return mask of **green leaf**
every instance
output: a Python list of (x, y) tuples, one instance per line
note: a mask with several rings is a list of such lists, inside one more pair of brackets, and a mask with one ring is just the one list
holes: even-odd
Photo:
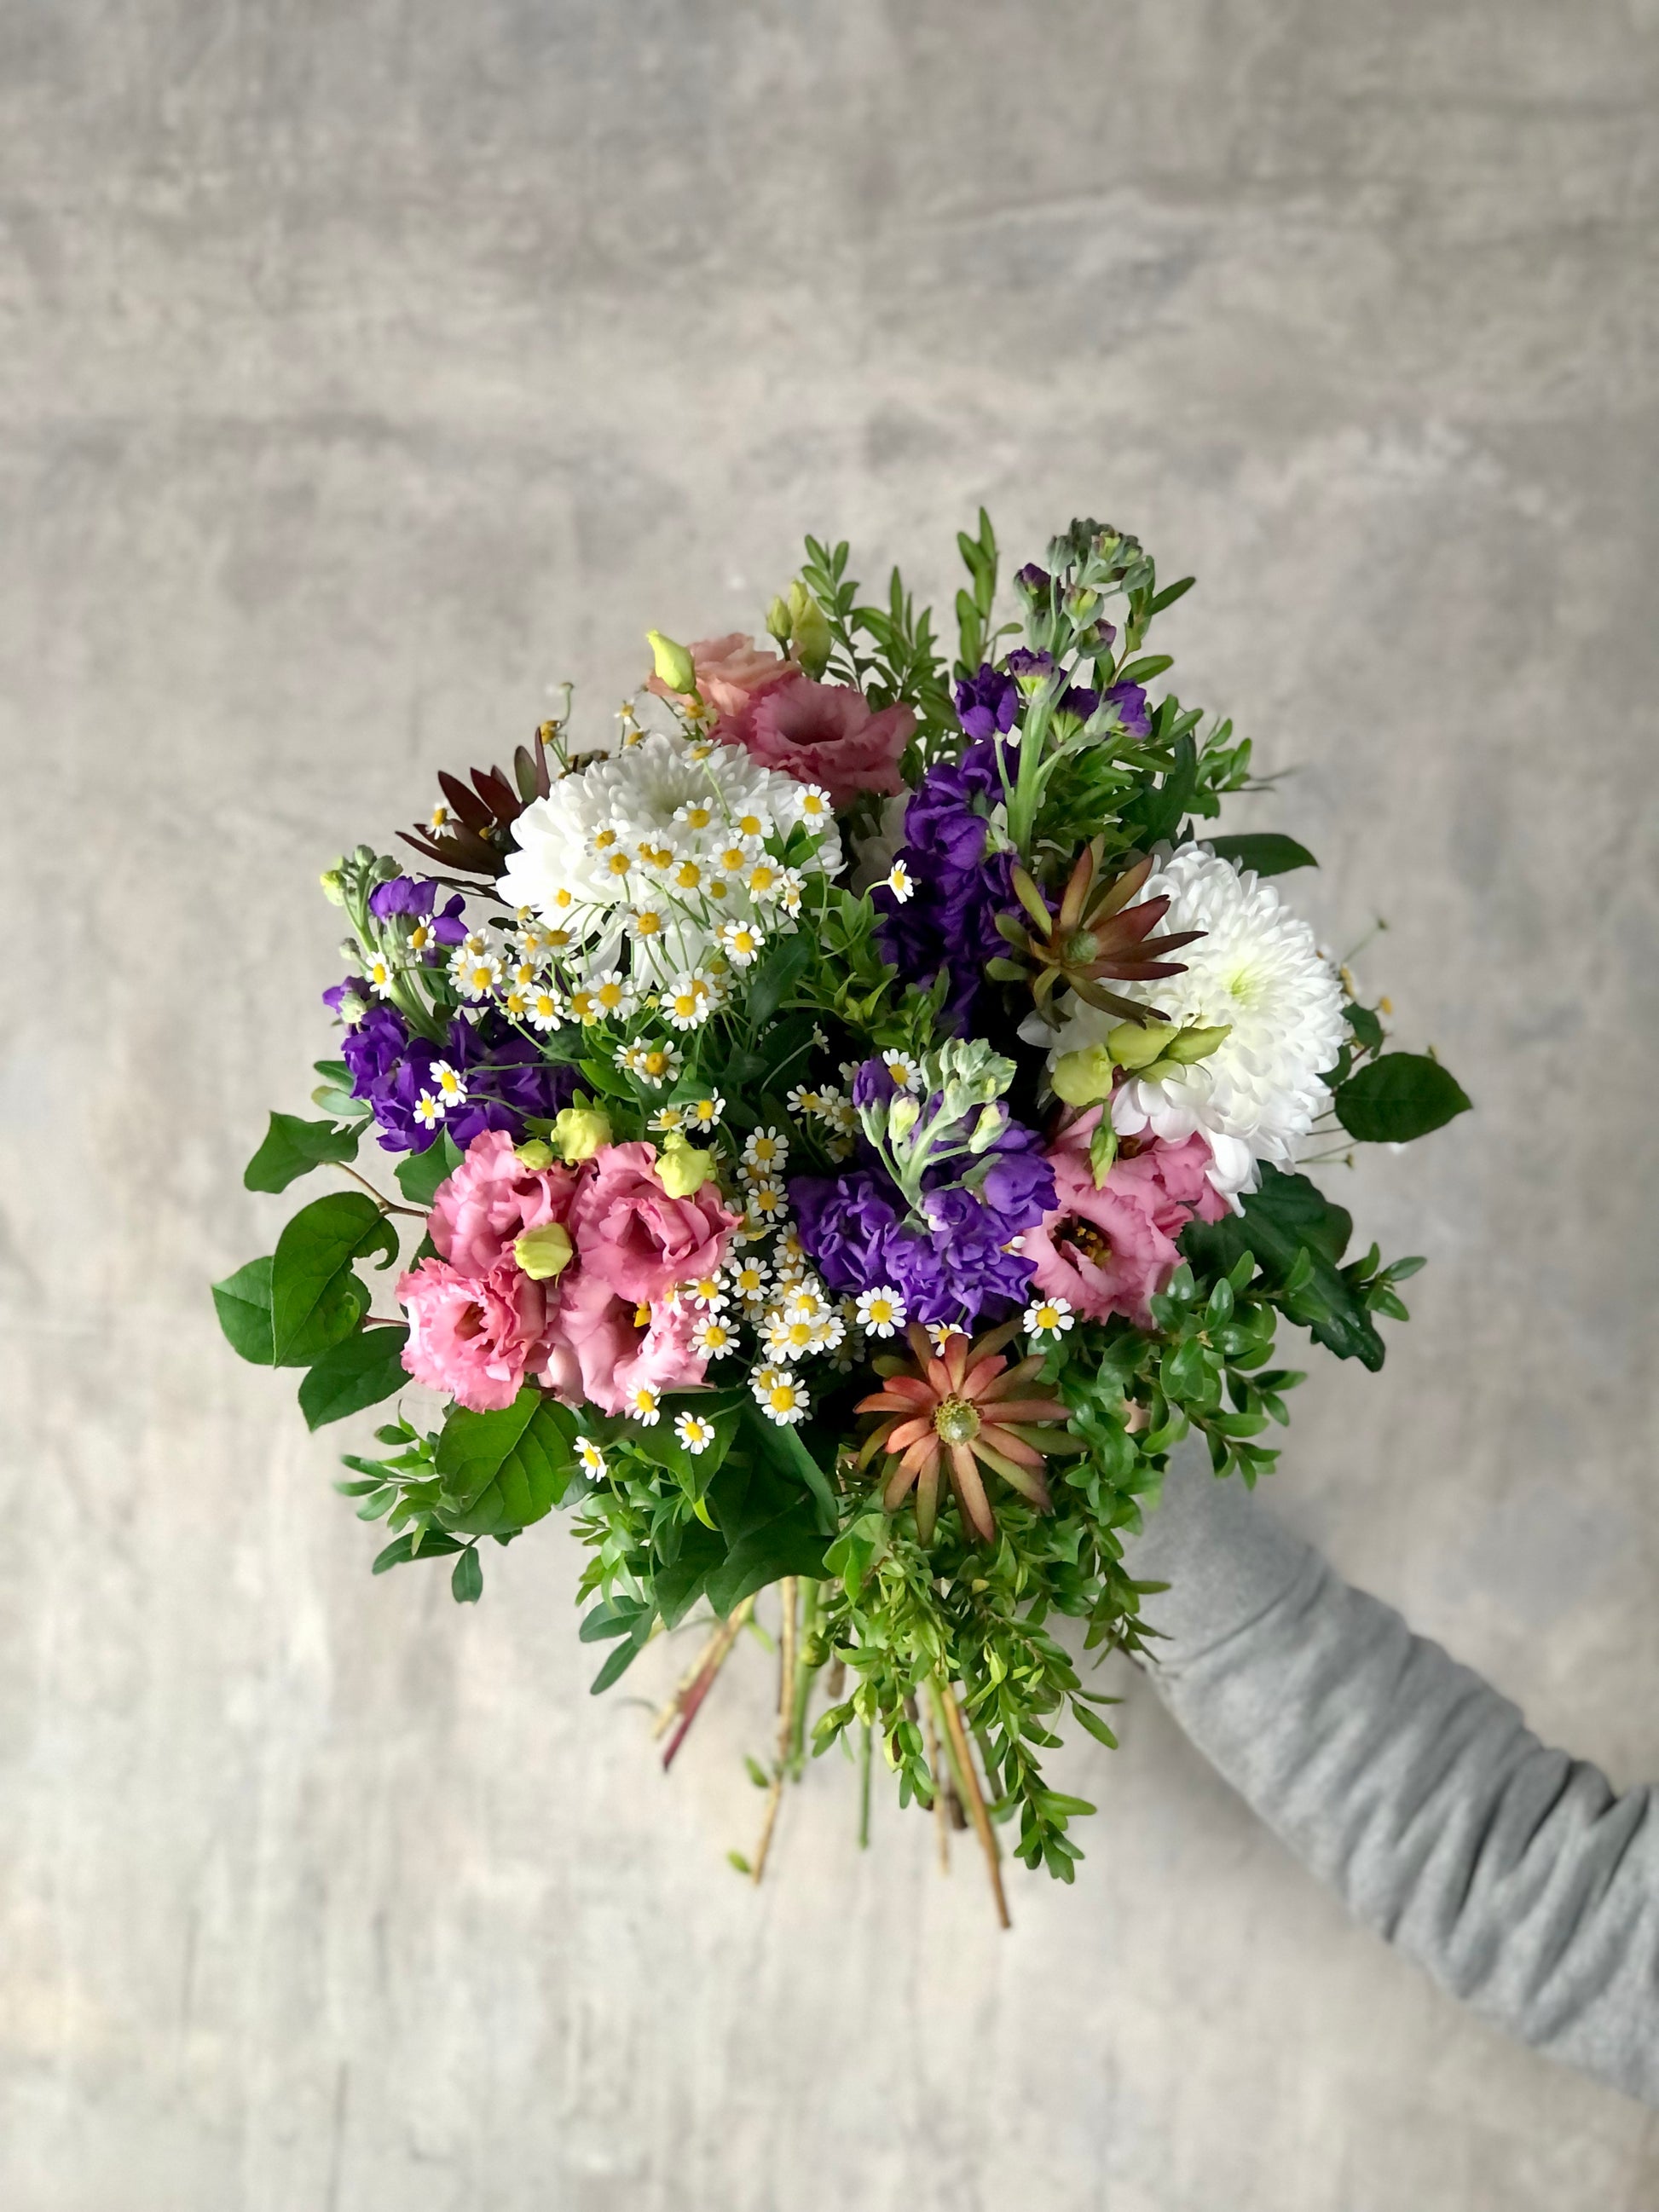
[[(734, 1389), (715, 1393), (702, 1391), (686, 1393), (683, 1400), (667, 1399), (659, 1423), (649, 1427), (629, 1421), (619, 1437), (640, 1457), (673, 1474), (686, 1495), (695, 1502), (702, 1498), (732, 1445), (744, 1408), (753, 1405), (747, 1392)], [(674, 1416), (680, 1409), (694, 1413), (714, 1423), (714, 1437), (701, 1453), (693, 1455), (678, 1439), (673, 1426)]]
[(254, 1364), (275, 1364), (270, 1314), (271, 1255), (265, 1255), (250, 1261), (228, 1277), (212, 1285), (212, 1295), (222, 1331), (238, 1355)]
[(335, 1346), (313, 1365), (299, 1386), (299, 1402), (309, 1429), (313, 1431), (384, 1400), (405, 1385), (409, 1379), (401, 1355), (410, 1333), (406, 1327), (376, 1326), (360, 1329)]
[(452, 1595), (458, 1603), (476, 1603), (482, 1595), (483, 1584), (482, 1563), (475, 1544), (464, 1548), (457, 1557), (451, 1580)]
[(1241, 868), (1252, 870), (1261, 876), (1268, 877), (1318, 865), (1315, 856), (1296, 840), (1279, 833), (1255, 833), (1230, 836), (1218, 836), (1207, 840), (1218, 857), (1230, 860)]
[(775, 939), (757, 967), (746, 996), (746, 1011), (753, 1033), (759, 1030), (770, 1020), (810, 960), (812, 949), (811, 939), (802, 930), (793, 935)]
[(1343, 1014), (1356, 1042), (1369, 1051), (1379, 1051), (1384, 1040), (1382, 1025), (1376, 1011), (1353, 1001), (1344, 1005)]
[(817, 1459), (810, 1452), (795, 1428), (769, 1422), (750, 1399), (742, 1404), (743, 1422), (750, 1449), (769, 1461), (775, 1468), (805, 1486), (817, 1502), (819, 1529), (827, 1536), (833, 1535), (838, 1524), (838, 1507), (835, 1493)]
[(708, 1504), (728, 1548), (726, 1560), (707, 1577), (706, 1594), (714, 1611), (724, 1617), (744, 1597), (788, 1574), (822, 1577), (824, 1572), (824, 1540), (817, 1524), (818, 1505), (794, 1479), (780, 1474), (771, 1464), (750, 1457), (746, 1446), (733, 1451), (708, 1490)]
[(1373, 1370), (1382, 1364), (1385, 1348), (1359, 1295), (1337, 1270), (1352, 1231), (1352, 1220), (1346, 1210), (1334, 1205), (1307, 1177), (1263, 1166), (1261, 1188), (1243, 1199), (1243, 1216), (1229, 1216), (1216, 1224), (1191, 1224), (1180, 1240), (1182, 1253), (1212, 1274), (1226, 1273), (1247, 1250), (1253, 1253), (1268, 1286), (1283, 1293), (1285, 1312), (1341, 1358), (1356, 1358)]
[(422, 1151), (407, 1155), (393, 1170), (401, 1192), (411, 1205), (430, 1207), (438, 1188), (460, 1164), (463, 1156), (453, 1139), (444, 1132)]
[(655, 1615), (655, 1607), (648, 1603), (641, 1606), (625, 1636), (608, 1656), (590, 1686), (590, 1694), (599, 1695), (611, 1686), (631, 1665), (649, 1638)]
[(337, 1127), (332, 1121), (312, 1121), (275, 1111), (270, 1115), (267, 1135), (244, 1170), (244, 1186), (251, 1191), (277, 1193), (321, 1164), (349, 1161), (356, 1154), (362, 1131), (362, 1123)]
[[(461, 1546), (441, 1532), (428, 1528), (422, 1531), (410, 1528), (392, 1540), (375, 1557), (371, 1572), (379, 1575), (398, 1565), (410, 1563), (416, 1558), (436, 1557), (453, 1553), (462, 1549)], [(413, 1549), (419, 1536), (419, 1554)]]
[(438, 1439), (434, 1463), (453, 1508), (445, 1516), (448, 1527), (465, 1534), (492, 1534), (530, 1526), (561, 1503), (575, 1470), (574, 1421), (568, 1409), (532, 1386), (525, 1387), (511, 1406), (498, 1412), (476, 1413), (453, 1407)]
[(679, 1547), (672, 1563), (658, 1567), (652, 1580), (657, 1607), (666, 1628), (675, 1628), (705, 1590), (709, 1576), (726, 1561), (728, 1547), (721, 1534), (695, 1520), (681, 1534)]
[(282, 1231), (272, 1261), (271, 1308), (275, 1364), (310, 1364), (356, 1326), (367, 1304), (367, 1291), (350, 1269), (354, 1259), (378, 1251), (395, 1259), (398, 1242), (380, 1209), (363, 1192), (345, 1192), (322, 1198), (302, 1209)]
[(1427, 1055), (1391, 1053), (1372, 1060), (1340, 1086), (1334, 1093), (1336, 1115), (1348, 1133), (1361, 1141), (1408, 1142), (1442, 1127), (1471, 1107), (1471, 1102), (1448, 1070)]
[(579, 1640), (585, 1643), (606, 1640), (631, 1632), (641, 1612), (649, 1616), (653, 1609), (650, 1604), (629, 1595), (604, 1600), (584, 1616), (579, 1626)]

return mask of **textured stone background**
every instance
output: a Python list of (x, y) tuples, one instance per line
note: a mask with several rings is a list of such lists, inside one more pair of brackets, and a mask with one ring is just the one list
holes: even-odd
[(368, 1579), (373, 1539), (329, 1492), (339, 1431), (306, 1440), (285, 1380), (237, 1365), (216, 1339), (204, 1285), (269, 1243), (284, 1206), (239, 1187), (267, 1105), (302, 1108), (337, 925), (310, 886), (334, 849), (423, 810), (435, 770), (509, 745), (568, 672), (595, 734), (637, 670), (640, 632), (748, 626), (810, 526), (944, 586), (951, 532), (983, 498), (1018, 552), (1081, 507), (1121, 520), (1202, 586), (1167, 624), (1187, 696), (1226, 706), (1287, 781), (1250, 813), (1309, 838), (1325, 866), (1297, 884), (1338, 950), (1388, 916), (1363, 971), (1465, 1077), (1480, 1115), (1353, 1181), (1362, 1229), (1433, 1259), (1382, 1376), (1319, 1367), (1277, 1488), (1282, 1510), (1521, 1700), (1539, 1726), (1632, 1779), (1659, 1771), (1651, 1317), (1659, 1278), (1654, 748), (1659, 18), (1652, 0), (1200, 0), (661, 3), (8, 0), (0, 8), (0, 577), (5, 759), (4, 1589), (0, 1612), (0, 2195), (10, 2212), (842, 2212), (1037, 2203), (1058, 2212), (1620, 2212), (1659, 2197), (1659, 2130), (1639, 2110), (1500, 2041), (1340, 1917), (1130, 1684), (1121, 1756), (1085, 1747), (1060, 1765), (1103, 1808), (1076, 1891), (1018, 1878), (1015, 1936), (999, 1939), (972, 1860), (939, 1879), (925, 1822), (885, 1812), (867, 1859), (853, 1849), (850, 1777), (823, 1765), (787, 1808), (775, 1882), (755, 1896), (722, 1863), (757, 1817), (739, 1755), (763, 1741), (764, 1668), (735, 1680), (665, 1787), (635, 1704), (589, 1701), (557, 1526), (498, 1558), (481, 1608), (458, 1611), (436, 1573)]

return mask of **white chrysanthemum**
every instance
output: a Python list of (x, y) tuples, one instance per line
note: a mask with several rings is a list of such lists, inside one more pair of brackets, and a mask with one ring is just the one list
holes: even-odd
[[(634, 944), (653, 974), (696, 966), (722, 921), (747, 921), (762, 907), (789, 906), (789, 872), (763, 854), (763, 840), (805, 823), (818, 841), (809, 870), (833, 876), (842, 868), (842, 845), (835, 820), (817, 805), (816, 789), (757, 763), (738, 744), (696, 745), (677, 734), (657, 732), (564, 779), (520, 813), (514, 825), (514, 848), (499, 884), (502, 898), (590, 941), (628, 918)], [(746, 863), (744, 875), (726, 877), (721, 866), (734, 854)]]
[[(1214, 1154), (1209, 1180), (1230, 1199), (1255, 1186), (1260, 1160), (1286, 1169), (1331, 1096), (1320, 1074), (1334, 1064), (1346, 1033), (1340, 979), (1320, 954), (1308, 923), (1285, 906), (1272, 886), (1199, 845), (1188, 845), (1162, 861), (1146, 884), (1144, 896), (1170, 898), (1164, 930), (1206, 933), (1179, 953), (1184, 972), (1152, 983), (1113, 985), (1122, 994), (1157, 1006), (1176, 1024), (1227, 1025), (1230, 1032), (1215, 1053), (1176, 1075), (1153, 1081), (1130, 1079), (1114, 1094), (1111, 1119), (1121, 1134), (1151, 1133), (1175, 1143), (1201, 1131)], [(1060, 1030), (1052, 1056), (1101, 1042), (1115, 1021), (1109, 1014), (1078, 1006)]]

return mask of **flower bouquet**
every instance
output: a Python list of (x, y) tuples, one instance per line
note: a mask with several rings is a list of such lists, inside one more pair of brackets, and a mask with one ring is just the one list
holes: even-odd
[[(350, 1184), (302, 1207), (264, 1256), (215, 1287), (223, 1331), (245, 1358), (301, 1370), (300, 1407), (313, 1429), (423, 1383), (447, 1402), (434, 1424), (404, 1409), (339, 1486), (392, 1534), (374, 1571), (445, 1559), (459, 1601), (481, 1595), (485, 1540), (504, 1547), (560, 1506), (587, 1552), (580, 1638), (608, 1647), (593, 1689), (617, 1681), (652, 1638), (707, 1610), (707, 1635), (659, 1719), (670, 1763), (735, 1644), (750, 1630), (779, 1661), (777, 1738), (750, 1770), (767, 1795), (759, 1845), (734, 1863), (759, 1878), (785, 1782), (837, 1745), (859, 1770), (861, 1839), (878, 1759), (908, 1802), (977, 1834), (1006, 1922), (998, 1830), (1009, 1823), (1018, 1858), (1070, 1881), (1083, 1803), (1047, 1787), (1039, 1759), (1065, 1716), (1109, 1747), (1115, 1741), (1077, 1653), (1149, 1648), (1121, 1541), (1155, 1500), (1170, 1446), (1201, 1430), (1218, 1475), (1257, 1479), (1297, 1374), (1273, 1362), (1281, 1321), (1373, 1369), (1413, 1260), (1346, 1259), (1351, 1218), (1296, 1165), (1304, 1147), (1416, 1138), (1468, 1104), (1435, 1058), (1387, 1049), (1383, 1024), (1269, 880), (1313, 860), (1283, 834), (1209, 835), (1224, 795), (1252, 789), (1249, 744), (1153, 687), (1172, 664), (1146, 647), (1153, 618), (1181, 595), (1131, 536), (1080, 521), (1012, 579), (1017, 615), (999, 623), (997, 545), (984, 514), (963, 555), (954, 671), (896, 571), (884, 605), (863, 603), (843, 546), (819, 544), (766, 618), (773, 650), (737, 634), (685, 647), (649, 632), (654, 667), (611, 751), (574, 752), (567, 706), (501, 769), (439, 775), (442, 802), (405, 837), (419, 874), (363, 844), (322, 878), (349, 922), (347, 977), (324, 994), (342, 1033), (313, 1096), (322, 1119), (276, 1114), (245, 1179), (263, 1192), (331, 1167)], [(371, 1133), (398, 1195), (357, 1163)], [(376, 1312), (364, 1267), (397, 1271)]]

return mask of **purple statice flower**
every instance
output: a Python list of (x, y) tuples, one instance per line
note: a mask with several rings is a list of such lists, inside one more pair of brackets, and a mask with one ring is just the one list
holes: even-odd
[(1003, 796), (994, 738), (970, 744), (959, 763), (938, 763), (926, 771), (906, 810), (902, 858), (914, 888), (912, 896), (902, 903), (886, 885), (877, 885), (872, 899), (883, 917), (879, 934), (883, 955), (907, 981), (927, 982), (943, 969), (949, 970), (950, 984), (945, 1012), (947, 1024), (964, 1032), (971, 1027), (986, 962), (1002, 949), (994, 917), (1017, 904), (1010, 885), (1013, 855), (1006, 851), (987, 856), (988, 823), (979, 807)]
[(984, 663), (974, 675), (958, 683), (954, 694), (958, 720), (964, 732), (972, 738), (983, 739), (1010, 730), (1018, 711), (1019, 690), (1012, 676)]

